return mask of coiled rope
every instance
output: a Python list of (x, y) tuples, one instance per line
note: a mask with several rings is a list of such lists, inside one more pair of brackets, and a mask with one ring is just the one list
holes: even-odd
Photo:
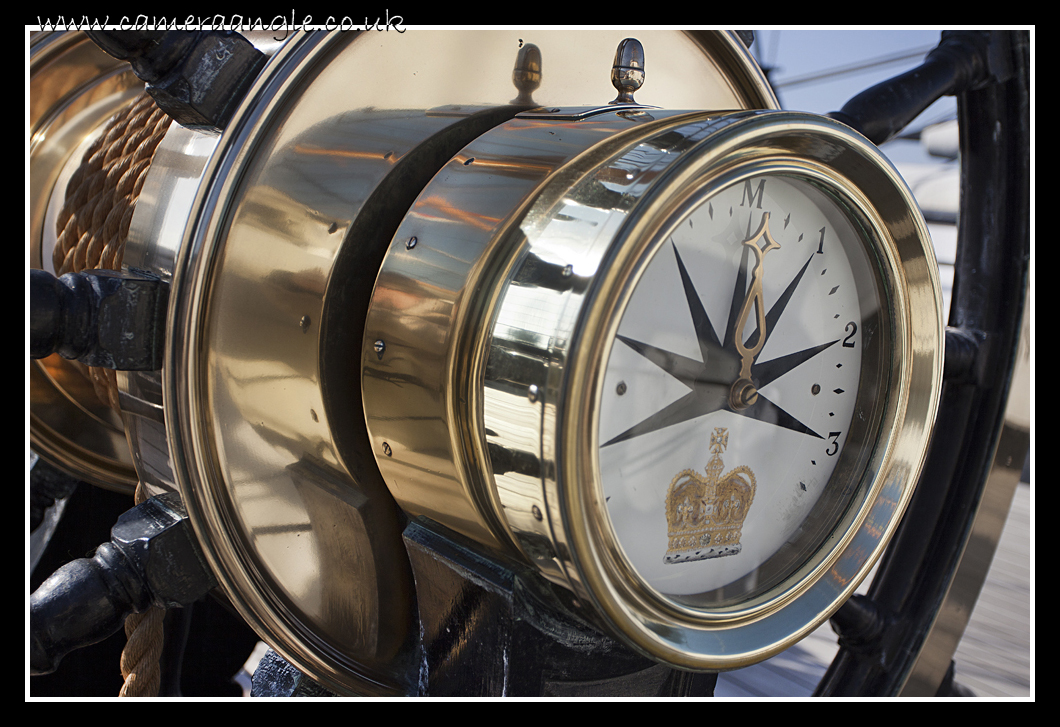
[[(53, 254), (53, 265), (57, 275), (93, 269), (120, 269), (134, 209), (155, 151), (170, 125), (171, 119), (156, 106), (152, 98), (145, 92), (111, 119), (104, 131), (84, 154), (80, 165), (67, 185), (64, 202), (57, 220), (57, 239)], [(118, 410), (116, 373), (108, 369), (82, 367), (101, 401)]]
[[(66, 188), (65, 199), (57, 221), (58, 238), (53, 253), (53, 264), (57, 275), (93, 269), (120, 269), (134, 208), (156, 149), (169, 127), (171, 119), (156, 106), (152, 98), (145, 92), (111, 119), (103, 132), (86, 152)], [(125, 681), (119, 693), (121, 697), (157, 696), (160, 684), (160, 658), (162, 650), (164, 609), (152, 606), (142, 613), (129, 615), (125, 623), (127, 643), (121, 657), (120, 668)], [(109, 369), (82, 367), (103, 402), (118, 410), (118, 391), (115, 372)], [(136, 487), (135, 502), (139, 506), (148, 496), (140, 482)]]
[[(119, 692), (119, 697), (152, 697), (158, 695), (160, 684), (160, 661), (164, 643), (164, 633), (163, 624), (166, 610), (153, 605), (142, 612), (131, 614), (127, 617), (124, 626), (127, 642), (120, 657), (120, 667), (124, 682)], [(137, 485), (134, 504), (139, 505), (148, 498), (142, 482)]]

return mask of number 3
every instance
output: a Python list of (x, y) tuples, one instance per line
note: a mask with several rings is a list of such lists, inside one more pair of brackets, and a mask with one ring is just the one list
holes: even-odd
[(828, 436), (832, 441), (832, 445), (826, 450), (826, 454), (830, 456), (834, 456), (838, 451), (838, 439), (840, 435), (841, 437), (841, 432), (830, 432)]

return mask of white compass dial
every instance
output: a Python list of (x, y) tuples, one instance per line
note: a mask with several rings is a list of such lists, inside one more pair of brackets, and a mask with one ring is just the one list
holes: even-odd
[(599, 418), (599, 465), (607, 510), (615, 536), (631, 566), (651, 588), (704, 605), (727, 603), (771, 586), (819, 547), (849, 504), (863, 450), (871, 447), (874, 403), (879, 397), (879, 284), (860, 229), (831, 196), (805, 178), (775, 174), (746, 178), (704, 199), (668, 227), (669, 233), (643, 270), (623, 314), (607, 360)]

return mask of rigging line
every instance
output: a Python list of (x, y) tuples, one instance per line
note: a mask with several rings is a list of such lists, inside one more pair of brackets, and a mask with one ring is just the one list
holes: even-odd
[(798, 85), (832, 79), (838, 76), (856, 73), (872, 69), (881, 66), (900, 62), (916, 58), (922, 58), (937, 46), (926, 46), (919, 49), (910, 50), (845, 66), (841, 66), (830, 69), (779, 81), (773, 84), (775, 89), (786, 89)]
[(769, 38), (770, 42), (770, 46), (768, 54), (765, 54), (764, 62), (770, 66), (774, 65), (777, 58), (779, 41), (781, 32), (779, 29), (771, 32)]

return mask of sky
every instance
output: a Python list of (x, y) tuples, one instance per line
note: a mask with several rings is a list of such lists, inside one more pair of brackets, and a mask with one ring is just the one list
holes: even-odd
[[(786, 109), (820, 113), (839, 110), (851, 97), (875, 84), (916, 67), (930, 49), (938, 44), (941, 31), (929, 29), (814, 30), (792, 29), (755, 29), (755, 41), (751, 49), (759, 64), (767, 68), (782, 105)], [(915, 129), (929, 122), (956, 117), (956, 104), (953, 97), (944, 97), (927, 109), (909, 128)], [(884, 150), (895, 163), (931, 161), (914, 142), (891, 142)], [(897, 61), (877, 64), (870, 68), (849, 72), (835, 73), (854, 66), (910, 54), (915, 55)]]
[[(939, 43), (941, 30), (935, 29), (901, 29), (831, 30), (767, 29), (756, 30), (751, 52), (768, 74), (783, 108), (821, 114), (839, 110), (850, 99), (862, 91), (920, 65), (927, 53)], [(959, 168), (956, 161), (930, 156), (918, 141), (895, 139), (879, 147), (902, 174), (929, 219), (929, 229), (939, 264), (945, 310), (948, 310), (958, 231), (953, 224), (939, 224), (930, 220), (956, 214), (958, 202)], [(930, 106), (908, 126), (906, 132), (916, 131), (929, 124), (956, 118), (956, 101), (954, 97), (943, 97)]]

